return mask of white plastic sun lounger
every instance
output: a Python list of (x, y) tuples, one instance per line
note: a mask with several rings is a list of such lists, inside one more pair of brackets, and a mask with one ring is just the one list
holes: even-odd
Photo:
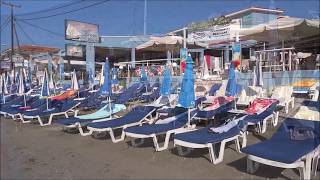
[[(310, 179), (312, 170), (315, 172), (317, 167), (317, 163), (316, 158), (319, 158), (320, 150), (320, 143), (319, 139), (320, 131), (320, 121), (316, 121), (288, 118), (282, 124), (276, 133), (269, 139), (246, 147), (240, 150), (247, 155), (247, 170), (249, 173), (253, 173), (259, 168), (259, 163), (264, 164), (271, 166), (283, 168), (288, 169), (293, 169), (297, 168), (300, 173), (300, 179)], [(299, 132), (299, 134), (292, 133), (295, 131)]]

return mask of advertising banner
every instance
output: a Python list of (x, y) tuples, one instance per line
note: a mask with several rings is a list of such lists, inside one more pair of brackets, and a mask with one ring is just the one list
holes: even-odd
[(89, 42), (95, 43), (99, 42), (99, 26), (95, 24), (81, 22), (73, 20), (65, 20), (65, 39), (67, 40), (71, 40)]
[(229, 40), (230, 36), (230, 25), (228, 24), (226, 25), (218, 25), (211, 27), (211, 28), (195, 32), (192, 32), (188, 34), (188, 41), (206, 41), (225, 40)]

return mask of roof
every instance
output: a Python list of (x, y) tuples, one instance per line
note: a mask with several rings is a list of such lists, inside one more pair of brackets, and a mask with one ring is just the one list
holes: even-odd
[(135, 47), (148, 41), (150, 37), (146, 36), (101, 36), (101, 42), (96, 44), (96, 46), (106, 47), (115, 48), (135, 48)]
[(263, 8), (259, 7), (253, 7), (255, 6), (248, 8), (237, 11), (229, 14), (225, 15), (225, 17), (231, 18), (243, 15), (244, 14), (250, 12), (258, 12), (268, 14), (273, 14), (280, 15), (284, 13), (284, 10), (276, 9)]
[[(23, 44), (25, 45), (20, 45), (18, 49), (18, 47), (15, 47), (15, 51), (17, 52), (30, 54), (39, 53), (55, 53), (59, 51), (60, 49), (55, 47), (51, 47), (39, 45), (31, 44)], [(8, 52), (12, 51), (10, 50), (12, 49), (8, 49), (3, 52), (3, 53)]]

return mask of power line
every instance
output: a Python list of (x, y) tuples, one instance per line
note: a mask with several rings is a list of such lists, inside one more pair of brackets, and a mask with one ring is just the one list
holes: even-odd
[(64, 37), (65, 36), (59, 33), (54, 32), (39, 26), (35, 25), (23, 20), (19, 19), (17, 19), (17, 20), (22, 22), (26, 24), (35, 28), (37, 28), (41, 30), (52, 34), (60, 37)]
[(10, 16), (8, 16), (1, 25), (0, 28), (1, 29), (5, 23), (8, 23), (6, 22), (10, 21)]
[(68, 11), (55, 14), (46, 16), (31, 18), (24, 18), (19, 20), (34, 20), (48, 18), (57, 16), (71, 13), (85, 9), (95, 6), (102, 4), (108, 1), (111, 1), (109, 0), (103, 0), (105, 1), (101, 1), (87, 6), (72, 10)]
[(62, 5), (55, 6), (45, 9), (38, 11), (27, 13), (18, 14), (15, 16), (27, 16), (41, 13), (55, 10), (67, 7), (75, 4), (75, 3), (79, 4), (77, 3), (81, 3), (85, 1), (86, 0), (80, 0), (76, 1), (72, 1), (71, 3), (67, 3)]
[(32, 38), (28, 35), (20, 25), (18, 22), (19, 21), (16, 21), (16, 25), (18, 25), (18, 26), (25, 36), (30, 40), (32, 44), (36, 44), (35, 43)]
[(10, 21), (10, 17), (8, 18), (7, 19), (3, 24), (2, 24), (0, 28), (0, 32), (6, 28)]

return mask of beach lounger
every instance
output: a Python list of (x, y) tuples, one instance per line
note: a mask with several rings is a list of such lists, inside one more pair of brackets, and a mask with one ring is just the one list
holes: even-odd
[[(170, 117), (182, 112), (186, 111), (186, 109), (178, 105), (173, 107), (169, 106), (164, 106), (161, 108), (157, 110), (157, 112), (156, 119), (161, 118)], [(205, 100), (205, 97), (203, 96), (201, 97), (197, 97), (195, 101), (195, 107), (198, 107), (201, 103), (201, 102)]]
[(213, 117), (217, 114), (224, 112), (226, 112), (234, 108), (234, 98), (232, 97), (222, 96), (218, 96), (220, 97), (216, 97), (212, 100), (212, 104), (207, 107), (200, 109), (194, 118), (194, 119), (201, 120), (210, 120), (215, 118)]
[[(45, 105), (41, 108), (37, 109), (33, 109), (25, 111), (24, 113), (20, 115), (20, 120), (24, 123), (32, 122), (29, 120), (25, 120), (28, 119), (37, 119), (40, 125), (40, 126), (44, 126), (51, 125), (52, 121), (53, 121), (53, 117), (61, 115), (63, 115), (66, 117), (68, 117), (68, 113), (74, 113), (75, 111), (74, 109), (82, 102), (80, 101), (75, 101), (71, 99), (67, 99), (62, 101), (57, 101), (57, 103), (51, 103), (55, 105), (53, 105), (49, 106), (54, 108), (52, 108), (47, 109)], [(47, 123), (44, 123), (43, 119), (45, 116), (49, 116), (48, 121)]]
[(38, 108), (42, 106), (46, 105), (46, 100), (38, 97), (34, 97), (36, 98), (30, 100), (27, 102), (27, 106), (22, 106), (14, 108), (13, 108), (10, 110), (6, 111), (7, 115), (12, 117), (14, 120), (15, 118), (18, 114), (24, 114), (22, 113), (29, 109), (33, 109)]
[(119, 112), (127, 108), (122, 104), (112, 104), (111, 109), (111, 113), (110, 110), (109, 104), (107, 104), (97, 111), (96, 112), (84, 115), (77, 116), (65, 118), (58, 119), (54, 122), (57, 124), (60, 124), (65, 126), (68, 128), (78, 128), (79, 131), (82, 136), (86, 136), (89, 135), (88, 133), (84, 132), (83, 127), (87, 125), (88, 123), (93, 122), (99, 122), (104, 121), (111, 120), (110, 116)]
[[(112, 142), (116, 143), (124, 140), (125, 136), (124, 129), (134, 126), (141, 125), (144, 123), (152, 123), (153, 121), (152, 114), (155, 112), (156, 108), (151, 106), (137, 106), (132, 109), (132, 111), (121, 117), (112, 119), (107, 121), (97, 122), (88, 123), (87, 128), (89, 130), (88, 134), (92, 134), (94, 132), (109, 132)], [(121, 133), (120, 138), (116, 139), (114, 133), (115, 128), (116, 129), (122, 129)]]
[[(209, 150), (210, 159), (213, 164), (217, 164), (223, 161), (224, 154), (226, 143), (234, 141), (236, 145), (237, 151), (240, 152), (240, 142), (239, 138), (242, 138), (242, 147), (246, 146), (246, 135), (242, 121), (243, 116), (231, 121), (226, 124), (219, 127), (213, 128), (209, 126), (201, 129), (192, 129), (188, 132), (179, 133), (175, 135), (174, 140), (174, 146), (181, 146), (191, 148), (208, 148)], [(218, 155), (216, 152), (216, 144), (220, 144), (218, 151)]]
[(24, 101), (26, 101), (26, 104), (29, 104), (39, 99), (39, 97), (37, 96), (27, 96), (25, 97), (21, 96), (17, 96), (16, 98), (9, 102), (3, 105), (1, 105), (1, 109), (0, 114), (1, 114), (5, 115), (14, 113), (19, 107), (23, 107), (24, 105)]
[[(268, 98), (256, 98), (249, 107), (244, 110), (243, 113), (249, 115), (251, 115), (244, 119), (246, 125), (249, 126), (256, 126), (258, 134), (259, 133), (265, 133), (267, 128), (268, 120), (271, 120), (272, 126), (276, 126), (278, 122), (278, 112), (275, 112), (278, 102), (277, 100)], [(233, 112), (237, 113), (237, 109)], [(232, 109), (231, 111), (228, 112), (232, 112)]]
[(289, 111), (289, 106), (291, 103), (291, 108), (294, 108), (294, 97), (292, 96), (293, 92), (293, 87), (291, 86), (280, 86), (275, 88), (271, 97), (271, 98), (280, 100), (278, 105), (284, 107), (285, 109), (285, 110), (286, 115)]
[[(161, 120), (159, 120), (152, 124), (144, 124), (141, 126), (130, 127), (124, 130), (126, 136), (134, 138), (142, 138), (140, 139), (148, 138), (152, 138), (153, 140), (154, 146), (156, 151), (160, 151), (164, 150), (168, 148), (169, 142), (171, 135), (173, 135), (178, 132), (185, 129), (185, 127), (188, 122), (188, 112), (186, 108), (185, 112), (179, 114), (175, 116), (171, 117)], [(160, 147), (157, 136), (161, 135), (165, 133), (165, 139), (164, 143), (162, 147)], [(190, 116), (191, 118), (196, 114), (197, 110), (191, 110), (191, 114)]]
[(252, 95), (252, 96), (247, 95), (246, 90), (244, 89), (242, 89), (238, 98), (237, 97), (236, 105), (244, 106), (248, 106), (256, 97), (256, 95)]
[(302, 120), (301, 119), (287, 118), (282, 124), (275, 134), (269, 139), (246, 147), (240, 150), (247, 155), (247, 171), (250, 173), (254, 173), (258, 168), (259, 163), (264, 164), (271, 166), (283, 168), (295, 168), (299, 169), (301, 179), (311, 179), (311, 167), (314, 171), (316, 167), (316, 163), (312, 164), (313, 159), (319, 158), (320, 144), (320, 121)]

